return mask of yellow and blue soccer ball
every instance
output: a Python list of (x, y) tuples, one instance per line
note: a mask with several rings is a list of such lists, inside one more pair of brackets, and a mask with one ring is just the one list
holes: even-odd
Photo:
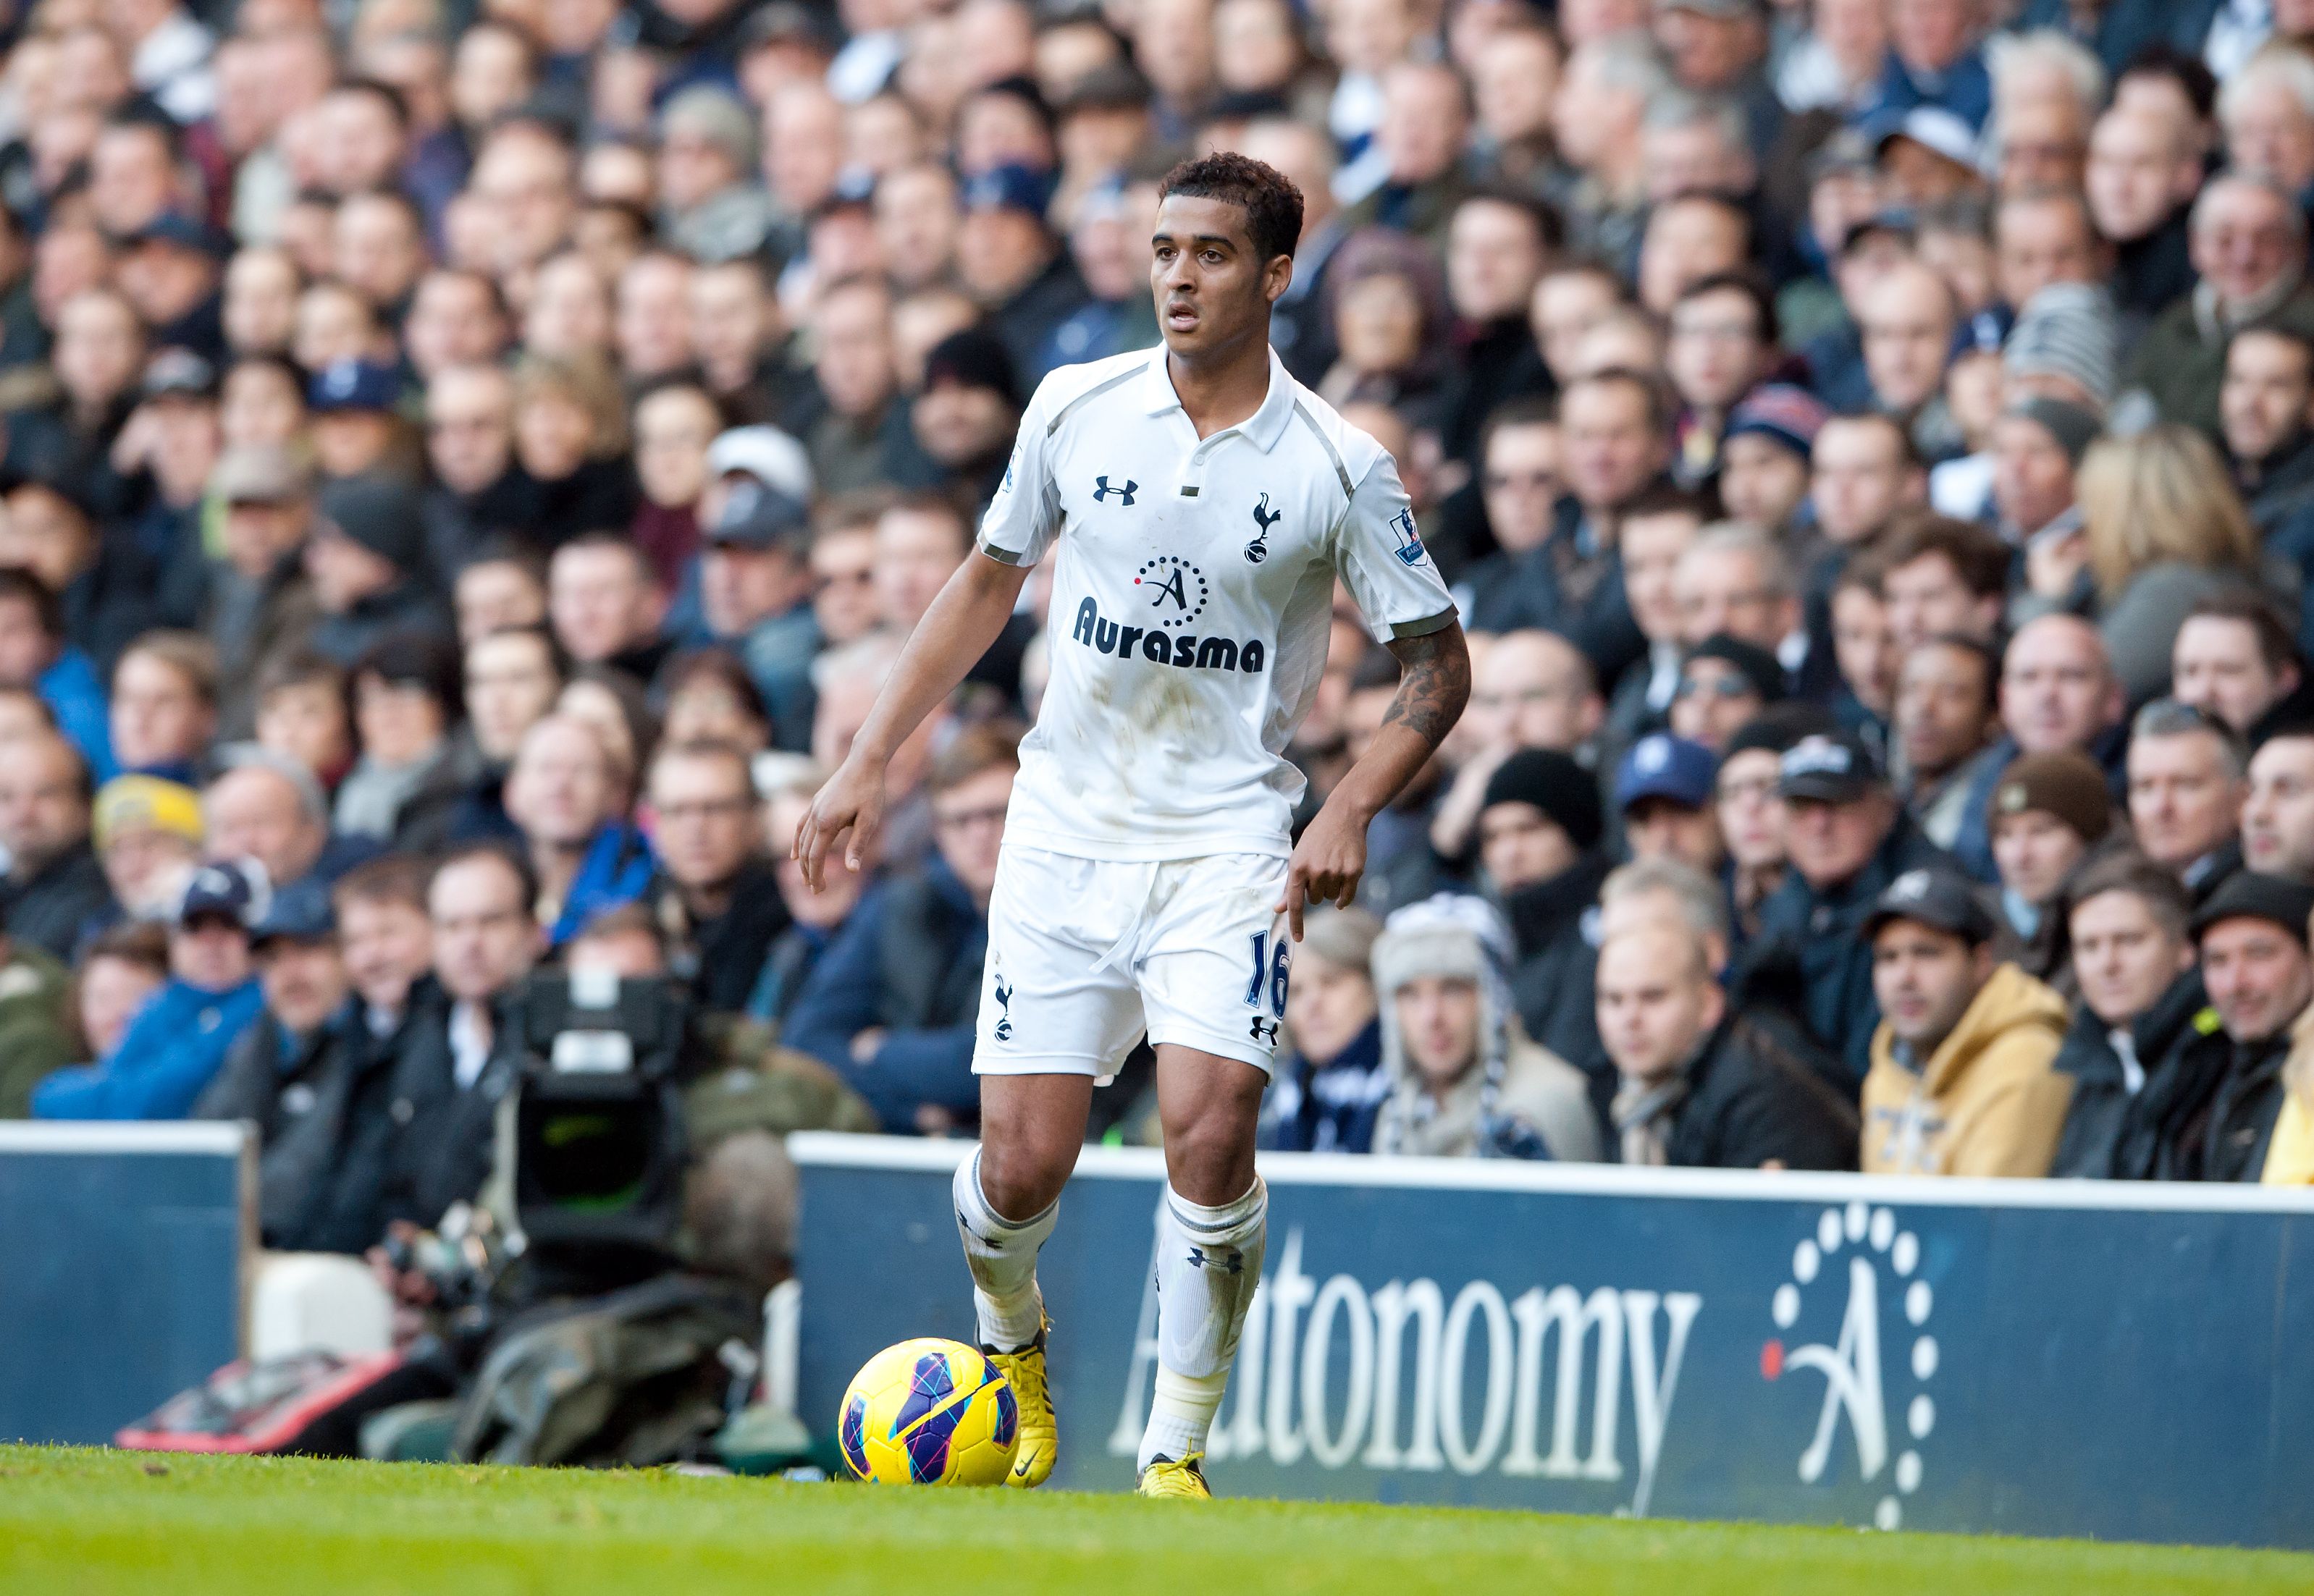
[(1017, 1398), (1001, 1373), (976, 1349), (955, 1341), (928, 1337), (906, 1341), (879, 1353), (863, 1366), (845, 1393), (839, 1416), (838, 1441), (845, 1463), (855, 1477), (873, 1483), (987, 1486), (1002, 1483), (1014, 1460), (1019, 1430)]

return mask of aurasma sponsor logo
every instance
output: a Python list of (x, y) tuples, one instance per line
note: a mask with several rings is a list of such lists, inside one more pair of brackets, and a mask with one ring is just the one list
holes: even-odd
[(1266, 651), (1259, 639), (1240, 640), (1211, 634), (1204, 637), (1124, 624), (1102, 616), (1092, 598), (1081, 600), (1071, 635), (1074, 640), (1104, 654), (1126, 658), (1136, 654), (1148, 662), (1180, 666), (1260, 674), (1266, 664)]
[[(1482, 1474), (1590, 1482), (1615, 1486), (1611, 1505), (1638, 1516), (1647, 1513), (1690, 1333), (1704, 1302), (1700, 1293), (1534, 1284), (1513, 1298), (1489, 1280), (1471, 1280), (1452, 1293), (1430, 1278), (1394, 1280), (1373, 1288), (1348, 1273), (1319, 1279), (1303, 1271), (1303, 1237), (1300, 1227), (1289, 1230), (1250, 1310), (1224, 1410), (1208, 1443), (1212, 1458), (1266, 1458), (1276, 1464)], [(1151, 1270), (1118, 1421), (1108, 1442), (1111, 1453), (1132, 1456), (1141, 1435), (1157, 1353), (1157, 1303)]]

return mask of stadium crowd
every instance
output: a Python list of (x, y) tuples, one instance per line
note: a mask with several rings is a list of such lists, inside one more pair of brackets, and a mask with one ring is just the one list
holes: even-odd
[[(516, 1059), (505, 1004), (547, 962), (679, 980), (696, 1010), (694, 1142), (748, 1125), (970, 1133), (988, 899), (1020, 740), (1046, 680), (1047, 582), (899, 758), (870, 869), (806, 891), (787, 842), (998, 488), (1026, 399), (1055, 366), (1156, 345), (1144, 262), (1161, 176), (1185, 153), (1237, 148), (1300, 185), (1305, 225), (1272, 340), (1292, 374), (1389, 450), (1472, 638), (1472, 701), (1440, 757), (1373, 827), (1359, 906), (1318, 912), (1294, 956), (1269, 1146), (1722, 1167), (2287, 1182), (2314, 1181), (2314, 625), (2300, 573), (2314, 551), (2314, 5), (2291, 0), (843, 0), (833, 10), (792, 0), (39, 0), (9, 23), (0, 93), (0, 1115), (256, 1121), (269, 1244), (356, 1253), (480, 1190)], [(1398, 666), (1345, 598), (1294, 759), (1309, 815), (1381, 723)], [(1101, 1093), (1103, 1134), (1151, 1134), (1145, 1058)]]

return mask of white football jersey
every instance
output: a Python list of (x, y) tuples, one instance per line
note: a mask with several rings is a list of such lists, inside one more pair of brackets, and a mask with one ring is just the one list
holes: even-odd
[(1281, 754), (1312, 702), (1326, 663), (1335, 578), (1342, 578), (1379, 638), (1415, 637), (1449, 625), (1456, 610), (1417, 532), (1410, 506), (1388, 453), (1293, 378), (1272, 351), (1267, 397), (1250, 419), (1200, 441), (1171, 385), (1162, 347), (1052, 372), (1029, 401), (1008, 472), (982, 524), (979, 550), (1008, 564), (1031, 565), (1052, 547), (1056, 560), (1047, 632), (1050, 679), (1011, 798), (1006, 839), (1064, 854), (1113, 860), (1167, 860), (1227, 852), (1290, 852), (1289, 816), (1305, 782)]

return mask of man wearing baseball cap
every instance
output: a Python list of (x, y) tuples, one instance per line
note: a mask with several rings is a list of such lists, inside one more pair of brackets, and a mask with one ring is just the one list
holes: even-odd
[(1030, 387), (1045, 375), (1041, 354), (1057, 327), (1091, 297), (1068, 252), (1060, 248), (1044, 217), (1049, 192), (1044, 177), (1024, 166), (1006, 163), (975, 175), (964, 187), (956, 254), (958, 276), (966, 290), (987, 310), (990, 328), (1004, 344), (1021, 384)]
[(1861, 1168), (1866, 1173), (2036, 1177), (2047, 1173), (2064, 1120), (2071, 1080), (2052, 1069), (2069, 1018), (2062, 998), (2012, 965), (1997, 961), (1992, 945), (1998, 928), (1973, 883), (1950, 866), (1904, 870), (1877, 897), (1861, 929), (1871, 957), (1874, 993), (1884, 1017), (1873, 1035), (1870, 1071), (1864, 1084)]
[(262, 1003), (261, 989), (250, 973), (249, 923), (262, 917), (271, 893), (261, 868), (244, 860), (206, 865), (190, 878), (169, 937), (170, 980), (140, 1008), (109, 1061), (56, 1071), (33, 1089), (32, 1116), (46, 1119), (164, 1120), (183, 1118), (216, 1073), (233, 1043), (257, 1017)]
[(808, 740), (814, 701), (809, 668), (825, 644), (812, 606), (812, 578), (808, 564), (811, 533), (805, 505), (776, 488), (742, 475), (726, 490), (719, 514), (704, 532), (699, 583), (704, 642), (736, 651), (773, 717), (775, 738), (782, 748), (800, 749)]
[(195, 1104), (191, 1118), (253, 1121), (260, 1129), (260, 1214), (261, 1236), (268, 1247), (303, 1250), (314, 1245), (305, 1233), (305, 1212), (330, 1181), (350, 1092), (366, 1059), (366, 1033), (358, 1025), (329, 893), (321, 883), (309, 879), (281, 890), (250, 931), (251, 948), (263, 995), (262, 1011), (227, 1053), (223, 1067)]
[(1724, 853), (1714, 804), (1717, 762), (1709, 748), (1660, 732), (1640, 739), (1625, 756), (1617, 772), (1614, 799), (1633, 858), (1674, 858), (1709, 876), (1717, 874)]
[(1873, 1033), (1881, 1018), (1874, 992), (1872, 953), (1859, 932), (1880, 893), (1904, 871), (1951, 862), (1903, 813), (1872, 749), (1853, 733), (1843, 730), (1804, 736), (1780, 760), (1778, 789), (1786, 807), (1788, 873), (1760, 908), (1759, 958), (1797, 959), (1806, 994), (1806, 1015), (1815, 1037), (1841, 1063), (1849, 1085), (1860, 1083), (1868, 1066)]
[(2309, 957), (2310, 915), (2314, 915), (2314, 886), (2247, 869), (2230, 877), (2199, 905), (2191, 923), (2209, 1001), (2221, 1025), (2217, 1031), (2190, 1037), (2177, 1054), (2168, 1102), (2159, 1105), (2161, 1133), (2154, 1173), (2159, 1178), (2257, 1183), (2263, 1175), (2287, 1092), (2283, 1076), (2296, 1023), (2314, 999), (2314, 964)]

